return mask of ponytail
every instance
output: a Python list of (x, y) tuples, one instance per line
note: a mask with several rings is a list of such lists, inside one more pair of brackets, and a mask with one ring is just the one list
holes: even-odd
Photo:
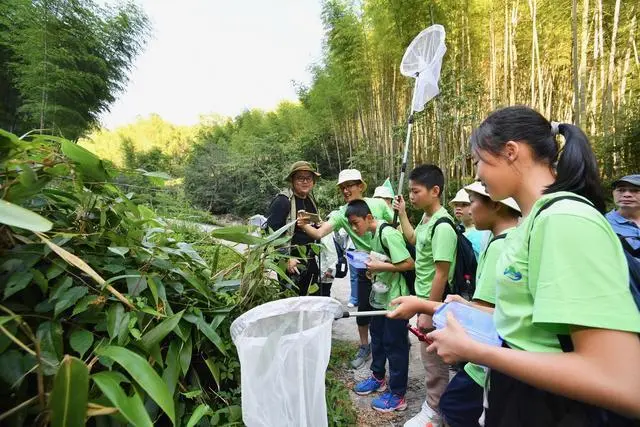
[[(495, 155), (499, 155), (508, 141), (519, 141), (529, 145), (537, 161), (556, 167), (556, 181), (544, 190), (545, 194), (561, 191), (573, 192), (590, 200), (596, 209), (602, 213), (605, 213), (605, 204), (595, 156), (586, 136), (580, 128), (570, 124), (551, 123), (538, 112), (526, 106), (513, 106), (493, 111), (471, 135), (472, 150), (485, 150)], [(565, 138), (564, 147), (560, 150), (556, 138), (559, 133)]]
[(558, 160), (556, 168), (556, 180), (543, 193), (548, 194), (560, 191), (569, 191), (587, 198), (599, 212), (604, 213), (606, 208), (595, 155), (585, 134), (579, 127), (571, 124), (562, 123), (557, 126), (559, 134), (563, 136), (565, 140), (564, 146), (558, 153)]

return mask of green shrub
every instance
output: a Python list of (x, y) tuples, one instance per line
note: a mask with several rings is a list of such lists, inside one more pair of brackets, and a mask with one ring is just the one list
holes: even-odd
[[(239, 364), (229, 333), (230, 322), (240, 313), (260, 303), (280, 297), (278, 281), (266, 271), (279, 270), (285, 259), (274, 248), (288, 239), (277, 236), (265, 240), (249, 235), (244, 227), (232, 227), (205, 234), (172, 227), (145, 205), (136, 204), (136, 194), (123, 192), (113, 183), (103, 162), (88, 151), (67, 140), (40, 135), (24, 140), (0, 129), (0, 187), (2, 191), (0, 218), (0, 329), (0, 425), (82, 425), (87, 416), (90, 424), (105, 425), (105, 414), (114, 425), (127, 423), (137, 425), (183, 425), (200, 422), (210, 425), (240, 425)], [(215, 242), (214, 237), (253, 245), (242, 256)]]

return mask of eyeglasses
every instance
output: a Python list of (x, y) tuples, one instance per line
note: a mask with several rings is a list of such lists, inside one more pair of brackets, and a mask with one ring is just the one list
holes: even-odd
[(341, 184), (338, 186), (341, 192), (349, 188), (359, 185), (359, 183), (357, 182), (348, 182)]
[(300, 182), (312, 182), (313, 180), (313, 176), (309, 175), (301, 176), (298, 175), (294, 177), (294, 180)]

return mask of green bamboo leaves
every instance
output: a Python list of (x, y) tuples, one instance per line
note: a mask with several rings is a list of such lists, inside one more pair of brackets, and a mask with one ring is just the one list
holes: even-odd
[(96, 352), (102, 356), (110, 358), (120, 365), (149, 395), (167, 415), (175, 426), (175, 411), (173, 398), (162, 379), (144, 358), (133, 352), (122, 347), (112, 346), (108, 346), (100, 349)]
[(67, 355), (65, 356), (55, 377), (50, 403), (51, 411), (51, 423), (52, 427), (81, 427), (85, 425), (85, 421), (87, 406), (89, 387), (89, 371), (87, 367), (81, 360)]

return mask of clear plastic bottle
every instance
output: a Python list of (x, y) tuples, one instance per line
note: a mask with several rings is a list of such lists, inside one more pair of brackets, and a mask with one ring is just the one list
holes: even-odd
[(384, 309), (387, 307), (389, 300), (389, 286), (379, 281), (375, 281), (372, 285), (372, 289), (370, 293), (370, 299), (369, 297), (371, 307), (375, 309)]

